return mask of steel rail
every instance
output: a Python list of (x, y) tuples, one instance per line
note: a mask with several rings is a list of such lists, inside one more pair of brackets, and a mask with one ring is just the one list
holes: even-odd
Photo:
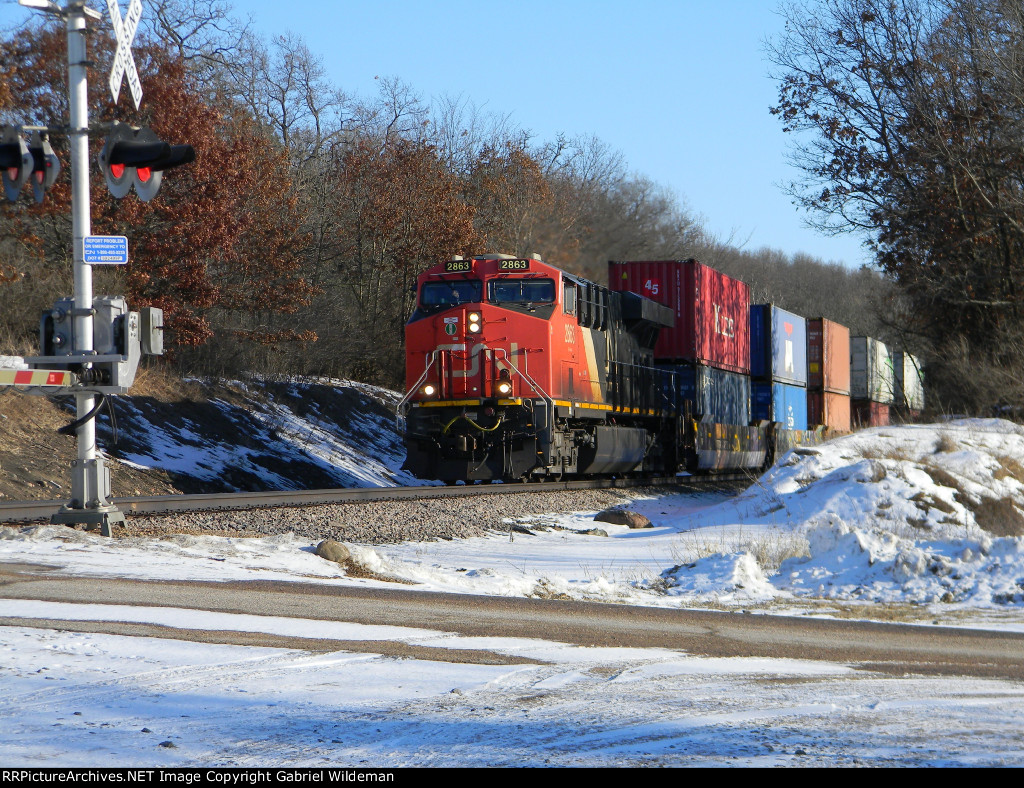
[[(690, 486), (748, 480), (750, 476), (740, 473), (703, 476), (598, 479), (535, 483), (493, 484), (473, 484), (452, 486), (341, 488), (295, 491), (275, 491), (126, 497), (111, 498), (112, 502), (127, 515), (195, 511), (240, 510), (255, 508), (287, 507), (379, 501), (570, 490), (623, 488), (658, 486)], [(0, 524), (42, 520), (47, 519), (65, 504), (64, 500), (0, 502)]]

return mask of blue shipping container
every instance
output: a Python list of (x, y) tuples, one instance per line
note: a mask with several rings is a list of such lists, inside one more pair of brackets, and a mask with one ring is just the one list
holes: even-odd
[(782, 424), (785, 430), (806, 430), (808, 426), (807, 401), (807, 392), (805, 387), (779, 383), (753, 382), (751, 386), (751, 409), (754, 421), (770, 421)]
[(745, 425), (750, 424), (750, 379), (746, 375), (697, 364), (659, 365), (661, 369), (674, 373), (676, 392), (680, 400), (691, 400), (694, 415), (702, 420), (720, 424)]
[(751, 305), (750, 313), (751, 377), (805, 386), (808, 380), (807, 361), (807, 319), (771, 305)]

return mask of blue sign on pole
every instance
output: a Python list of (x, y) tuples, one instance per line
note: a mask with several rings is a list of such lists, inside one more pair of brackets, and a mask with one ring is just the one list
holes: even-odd
[(97, 236), (93, 235), (84, 237), (83, 259), (85, 263), (91, 265), (124, 265), (128, 263), (128, 239), (124, 236)]

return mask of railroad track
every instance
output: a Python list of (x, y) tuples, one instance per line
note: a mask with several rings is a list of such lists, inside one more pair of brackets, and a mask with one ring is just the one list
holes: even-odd
[[(280, 507), (289, 507), (374, 501), (402, 500), (553, 491), (664, 486), (689, 487), (748, 480), (748, 474), (733, 473), (704, 476), (598, 479), (535, 483), (495, 484), (479, 484), (447, 486), (363, 488), (342, 488), (296, 491), (278, 491), (123, 497), (112, 498), (113, 503), (125, 514), (153, 514)], [(63, 500), (0, 502), (0, 524), (47, 520), (64, 504)]]

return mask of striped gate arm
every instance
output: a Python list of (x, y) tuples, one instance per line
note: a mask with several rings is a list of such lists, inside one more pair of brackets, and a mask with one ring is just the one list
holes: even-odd
[(65, 371), (27, 369), (23, 370), (9, 369), (0, 369), (0, 386), (49, 387), (68, 387), (73, 385), (77, 382), (75, 374)]

